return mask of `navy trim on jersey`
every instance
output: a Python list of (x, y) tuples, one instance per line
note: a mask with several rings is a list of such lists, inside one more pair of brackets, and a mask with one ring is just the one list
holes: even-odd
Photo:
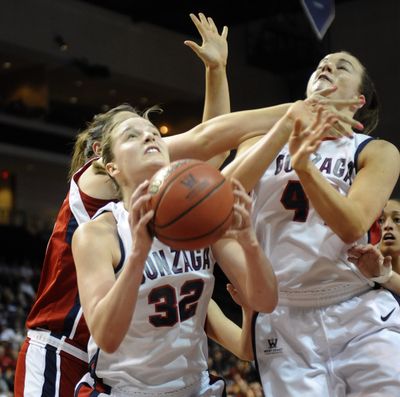
[(393, 296), (399, 304), (400, 306), (400, 295), (394, 293), (390, 291), (391, 292)]
[[(121, 238), (118, 233), (119, 247), (120, 245), (121, 258), (118, 264), (114, 270), (114, 273), (117, 274), (121, 269), (125, 260), (125, 251), (122, 239)], [(101, 215), (105, 213), (111, 212), (113, 212), (109, 210), (105, 210), (99, 213), (94, 217), (91, 219), (94, 219)]]
[(367, 139), (360, 144), (357, 148), (354, 157), (354, 164), (356, 172), (358, 172), (358, 157), (361, 152), (367, 144), (373, 140), (375, 140), (375, 138), (371, 137), (368, 139)]
[(80, 384), (79, 382), (74, 392), (74, 397), (77, 397), (79, 394), (80, 389), (85, 386), (89, 388), (91, 388), (90, 384), (86, 382), (81, 382)]
[(125, 261), (125, 251), (124, 247), (123, 242), (119, 234), (118, 235), (119, 244), (120, 248), (121, 256), (120, 260), (118, 264), (114, 270), (115, 275), (116, 274), (119, 272), (123, 265)]
[(209, 385), (213, 385), (215, 383), (219, 381), (223, 381), (224, 385), (224, 388), (222, 392), (221, 397), (227, 397), (226, 388), (226, 382), (224, 378), (220, 376), (211, 374), (208, 370), (208, 372), (210, 380)]
[(56, 354), (57, 348), (48, 344), (44, 347), (46, 348), (45, 364), (44, 375), (44, 383), (42, 389), (41, 397), (54, 397), (56, 394), (56, 387), (57, 367), (56, 360), (57, 362)]
[(96, 372), (96, 370), (98, 359), (100, 352), (100, 348), (98, 348), (96, 352), (90, 361), (89, 366), (89, 368), (90, 374), (94, 381), (94, 386), (92, 387), (96, 390), (89, 395), (97, 396), (99, 394), (92, 394), (95, 392), (99, 393), (98, 392), (99, 388), (103, 394), (111, 394), (111, 386), (105, 384), (102, 379), (97, 377)]
[(75, 300), (74, 304), (68, 313), (65, 318), (64, 325), (63, 323), (64, 332), (63, 332), (65, 336), (70, 337), (70, 335), (74, 326), (77, 316), (81, 308), (80, 300), (79, 298), (79, 294), (77, 294)]
[(71, 217), (68, 223), (67, 228), (65, 240), (69, 245), (71, 245), (73, 233), (74, 233), (78, 226), (78, 223), (73, 214), (71, 212)]
[(259, 315), (259, 312), (254, 312), (252, 319), (251, 332), (252, 344), (252, 348), (254, 357), (254, 361), (258, 379), (258, 383), (262, 384), (260, 370), (259, 370), (256, 347), (256, 337), (255, 332), (256, 326), (256, 322)]

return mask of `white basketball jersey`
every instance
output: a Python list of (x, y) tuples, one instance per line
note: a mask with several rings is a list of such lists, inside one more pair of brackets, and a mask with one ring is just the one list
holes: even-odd
[[(296, 173), (291, 169), (289, 152), (287, 144), (265, 173), (254, 190), (254, 199), (253, 220), (259, 242), (272, 263), (280, 286), (280, 303), (297, 306), (321, 306), (339, 302), (364, 291), (370, 288), (368, 281), (347, 259), (347, 250), (351, 247), (341, 240), (324, 222), (314, 209), (303, 190)], [(354, 138), (330, 139), (323, 141), (319, 148), (310, 158), (326, 179), (343, 195), (347, 195), (356, 174), (357, 158), (360, 151), (372, 138), (362, 134), (354, 134)], [(367, 235), (358, 242), (367, 243)]]
[[(207, 370), (207, 339), (204, 328), (208, 304), (211, 298), (214, 284), (213, 268), (215, 262), (209, 249), (194, 251), (175, 251), (155, 238), (146, 262), (135, 311), (129, 330), (117, 351), (110, 355), (98, 349), (92, 338), (89, 343), (89, 354), (96, 377), (101, 378), (104, 384), (110, 386), (113, 392), (131, 396), (134, 392), (162, 393), (180, 390), (202, 380), (202, 372)], [(122, 269), (131, 251), (131, 233), (129, 229), (128, 214), (121, 203), (110, 203), (102, 209), (112, 211), (117, 221), (118, 232), (121, 240), (121, 263), (116, 270), (117, 276)]]

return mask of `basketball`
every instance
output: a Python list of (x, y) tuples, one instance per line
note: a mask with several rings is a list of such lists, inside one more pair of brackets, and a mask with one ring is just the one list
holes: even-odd
[(205, 162), (189, 159), (176, 161), (158, 171), (150, 181), (148, 191), (151, 195), (150, 206), (154, 211), (154, 215), (149, 224), (150, 232), (161, 241), (174, 249), (183, 250), (195, 250), (207, 247), (219, 239), (231, 225), (233, 214), (233, 208), (234, 198), (231, 185), (217, 169)]

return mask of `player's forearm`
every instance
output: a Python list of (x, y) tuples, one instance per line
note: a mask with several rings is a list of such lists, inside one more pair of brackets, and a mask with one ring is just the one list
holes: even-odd
[(219, 116), (200, 124), (189, 131), (183, 134), (167, 138), (167, 143), (171, 156), (171, 160), (187, 157), (199, 159), (205, 161), (222, 152), (236, 148), (243, 142), (252, 137), (261, 135), (270, 130), (275, 123), (284, 115), (290, 104), (285, 104), (272, 107), (250, 110), (235, 112)]
[(242, 328), (241, 328), (223, 313), (216, 303), (211, 299), (208, 309), (206, 327), (207, 336), (222, 346), (240, 359), (249, 361), (253, 359), (251, 336), (251, 315), (252, 311), (249, 310), (243, 311), (243, 315)]
[(285, 116), (276, 123), (269, 132), (265, 135), (255, 144), (245, 152), (236, 157), (235, 161), (229, 164), (224, 170), (224, 176), (228, 178), (232, 177), (239, 180), (242, 184), (247, 192), (251, 192), (259, 180), (287, 142), (290, 135), (292, 121)]
[[(206, 67), (206, 77), (205, 100), (203, 114), (203, 122), (217, 116), (225, 114), (230, 112), (230, 101), (228, 81), (226, 73), (226, 64), (213, 67)], [(229, 154), (229, 151), (225, 151), (220, 153), (208, 160), (207, 162), (219, 169)]]
[(129, 328), (135, 309), (139, 288), (141, 284), (143, 275), (143, 266), (141, 259), (131, 256), (120, 275), (112, 287), (104, 297), (94, 308), (90, 323), (91, 325), (90, 330), (98, 346), (107, 353), (111, 353), (117, 350), (124, 338)]
[(308, 171), (296, 171), (306, 195), (319, 215), (324, 221), (345, 243), (350, 244), (359, 239), (368, 229), (365, 225), (363, 217), (363, 213), (356, 203), (350, 201), (348, 197), (344, 196), (336, 190), (310, 161), (310, 166)]
[(254, 358), (252, 346), (252, 319), (254, 312), (247, 308), (242, 308), (242, 323), (239, 348), (239, 351), (237, 355), (240, 359), (247, 361), (252, 361)]
[(274, 310), (278, 301), (278, 292), (277, 281), (272, 266), (262, 249), (256, 241), (252, 243), (246, 243), (242, 245), (247, 264), (246, 283), (246, 296), (249, 307), (255, 311), (268, 313)]
[(205, 92), (205, 98), (202, 122), (206, 121), (217, 116), (225, 114), (230, 112), (230, 99), (228, 81), (226, 73), (226, 65), (219, 65), (215, 67), (206, 67)]
[(359, 239), (362, 235), (366, 233), (373, 221), (368, 224), (368, 217), (366, 217), (361, 207), (355, 202), (337, 191), (311, 162), (307, 171), (300, 170), (296, 170), (305, 193), (308, 198), (319, 215), (323, 220), (332, 230), (336, 234), (346, 243), (350, 244)]

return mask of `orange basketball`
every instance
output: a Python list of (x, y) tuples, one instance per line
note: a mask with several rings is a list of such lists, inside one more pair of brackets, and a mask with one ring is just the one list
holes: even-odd
[(175, 249), (182, 250), (194, 250), (204, 248), (218, 240), (232, 223), (234, 198), (231, 185), (217, 169), (207, 163), (196, 160), (186, 159), (174, 162), (158, 171), (151, 180), (148, 190), (151, 195), (150, 205), (154, 212), (154, 216), (149, 225), (150, 231), (161, 241)]

